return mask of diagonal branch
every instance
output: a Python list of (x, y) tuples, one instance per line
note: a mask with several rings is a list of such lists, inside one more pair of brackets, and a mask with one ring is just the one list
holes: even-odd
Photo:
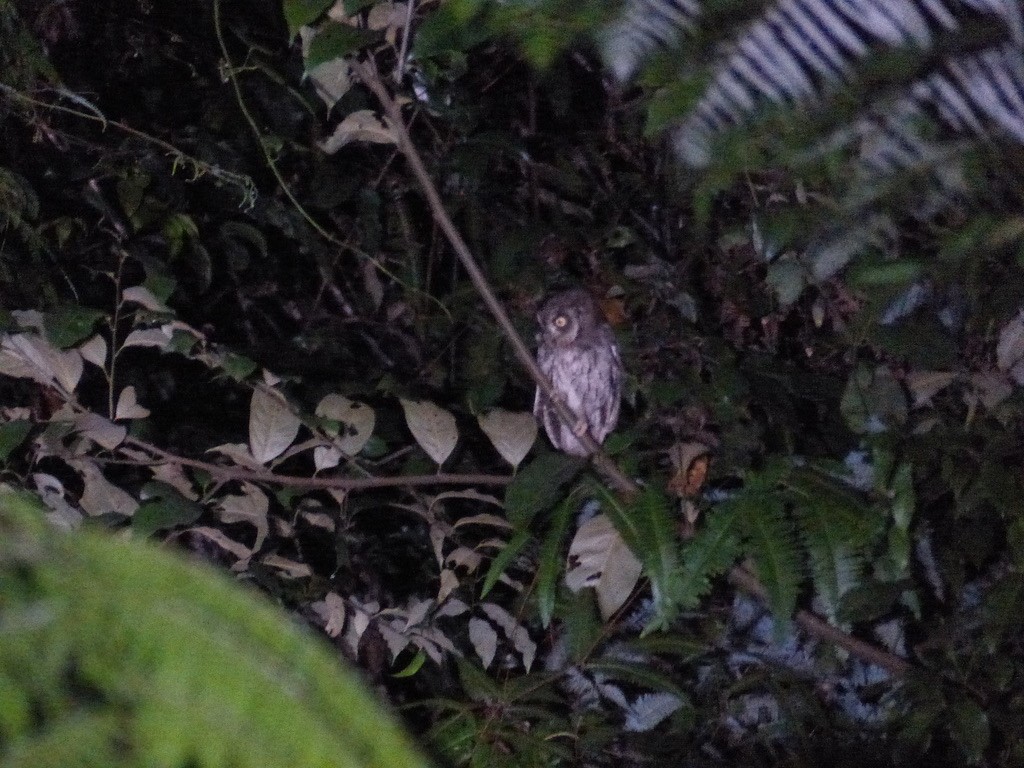
[[(478, 293), (499, 325), (520, 363), (550, 400), (563, 422), (571, 428), (578, 420), (552, 389), (550, 382), (538, 366), (533, 355), (524, 343), (448, 213), (437, 189), (406, 129), (399, 104), (387, 90), (373, 58), (369, 57), (364, 61), (353, 61), (353, 70), (366, 87), (370, 89), (381, 105), (399, 149), (405, 158), (428, 203), (435, 221), (443, 232)], [(622, 472), (618, 465), (607, 456), (589, 434), (584, 434), (579, 440), (592, 455), (594, 463), (610, 481), (617, 491), (628, 497), (640, 492), (634, 481)]]
[[(576, 420), (573, 414), (553, 393), (550, 382), (539, 368), (530, 350), (526, 347), (455, 225), (448, 214), (440, 195), (405, 127), (400, 105), (388, 90), (380, 76), (374, 59), (370, 56), (365, 61), (353, 61), (353, 70), (362, 82), (376, 97), (386, 117), (398, 147), (417, 181), (437, 224), (444, 233), (457, 257), (512, 347), (519, 361), (543, 392), (550, 396), (559, 416), (565, 424), (572, 426)], [(876, 664), (895, 676), (903, 675), (911, 666), (906, 660), (866, 643), (843, 632), (809, 611), (799, 610), (795, 617), (796, 622), (810, 634), (843, 648), (852, 654), (870, 663)], [(640, 487), (613, 462), (587, 434), (580, 439), (585, 448), (594, 451), (593, 461), (621, 495), (635, 498), (640, 492)], [(737, 565), (729, 573), (729, 580), (742, 590), (763, 599), (766, 594), (763, 585), (745, 568)]]

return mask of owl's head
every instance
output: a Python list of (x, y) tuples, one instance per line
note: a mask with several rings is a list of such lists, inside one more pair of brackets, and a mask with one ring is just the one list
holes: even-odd
[(567, 345), (572, 343), (595, 326), (597, 322), (597, 310), (592, 296), (584, 289), (575, 289), (554, 296), (544, 304), (537, 316), (542, 335), (546, 340), (562, 345)]

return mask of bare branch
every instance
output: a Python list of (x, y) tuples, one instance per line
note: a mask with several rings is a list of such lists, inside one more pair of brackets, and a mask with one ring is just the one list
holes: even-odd
[(154, 445), (136, 438), (127, 437), (124, 442), (153, 456), (154, 462), (134, 460), (129, 463), (147, 466), (154, 464), (167, 463), (206, 471), (220, 482), (232, 480), (272, 484), (296, 488), (353, 491), (393, 487), (411, 487), (457, 485), (480, 485), (497, 486), (506, 485), (512, 481), (512, 475), (462, 474), (443, 474), (356, 478), (348, 477), (310, 477), (283, 475), (268, 470), (264, 471), (246, 469), (241, 467), (221, 465), (176, 455)]
[[(478, 293), (499, 325), (520, 363), (540, 388), (548, 395), (560, 418), (571, 427), (576, 424), (577, 418), (553, 391), (550, 382), (537, 365), (532, 353), (522, 340), (454, 223), (449, 216), (437, 189), (406, 129), (398, 102), (392, 97), (379, 74), (373, 58), (353, 63), (353, 69), (360, 79), (378, 99), (401, 152), (409, 165), (431, 210), (434, 220), (443, 232)], [(638, 486), (605, 454), (589, 434), (584, 434), (579, 440), (593, 455), (593, 461), (620, 494), (632, 496), (639, 492)]]
[[(369, 57), (364, 61), (354, 63), (353, 68), (359, 78), (378, 100), (396, 140), (399, 149), (405, 158), (427, 201), (435, 221), (445, 235), (471, 281), (511, 345), (520, 363), (538, 385), (550, 398), (560, 418), (568, 425), (574, 425), (577, 419), (553, 392), (549, 381), (539, 368), (533, 356), (518, 334), (507, 314), (447, 212), (439, 193), (406, 129), (398, 102), (392, 97), (380, 76), (373, 58)], [(801, 609), (794, 619), (807, 632), (843, 648), (858, 657), (882, 667), (894, 675), (903, 675), (911, 665), (905, 660), (848, 635), (814, 614)], [(627, 498), (635, 498), (640, 492), (639, 486), (604, 453), (588, 433), (579, 440), (589, 450), (593, 450), (593, 462), (620, 494)], [(729, 572), (730, 581), (739, 588), (762, 599), (766, 596), (764, 588), (750, 571), (738, 566)]]

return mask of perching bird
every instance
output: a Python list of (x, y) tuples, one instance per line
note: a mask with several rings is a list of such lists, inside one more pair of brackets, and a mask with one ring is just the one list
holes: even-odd
[(572, 289), (553, 296), (543, 306), (537, 316), (541, 330), (538, 336), (537, 363), (552, 383), (555, 394), (579, 420), (573, 425), (564, 424), (550, 399), (538, 386), (535, 398), (534, 412), (555, 448), (572, 455), (585, 456), (590, 454), (577, 438), (586, 431), (600, 445), (615, 426), (619, 415), (623, 370), (614, 335), (592, 296), (584, 289)]

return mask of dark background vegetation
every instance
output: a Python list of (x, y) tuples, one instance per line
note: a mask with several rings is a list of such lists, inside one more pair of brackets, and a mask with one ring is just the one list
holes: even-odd
[[(538, 304), (549, 291), (583, 284), (597, 296), (620, 341), (628, 378), (621, 424), (606, 447), (626, 472), (661, 494), (643, 510), (676, 533), (671, 573), (648, 574), (664, 602), (651, 604), (649, 581), (614, 619), (601, 622), (588, 595), (558, 588), (546, 622), (536, 584), (561, 570), (578, 509), (600, 478), (584, 472), (559, 485), (538, 469), (512, 533), (455, 522), (499, 507), (460, 490), (504, 499), (500, 486), (384, 487), (336, 494), (270, 482), (258, 484), (270, 501), (265, 541), (215, 506), (244, 483), (181, 464), (196, 498), (143, 524), (122, 513), (90, 515), (86, 523), (145, 534), (230, 568), (240, 558), (195, 529), (214, 529), (256, 551), (236, 571), (302, 620), (325, 626), (314, 606), (331, 593), (362, 607), (370, 628), (331, 639), (395, 703), (442, 765), (845, 764), (851, 762), (1017, 765), (1024, 761), (1022, 398), (1007, 357), (1023, 295), (1021, 148), (1011, 142), (966, 143), (956, 156), (963, 186), (930, 208), (922, 203), (928, 170), (899, 174), (872, 203), (889, 224), (845, 269), (818, 281), (804, 255), (823, 226), (855, 229), (866, 211), (853, 205), (855, 151), (826, 152), (813, 163), (793, 159), (813, 112), (773, 113), (699, 170), (675, 160), (662, 118), (694, 100), (676, 59), (663, 51), (634, 84), (615, 84), (603, 68), (596, 39), (611, 10), (549, 3), (521, 15), (486, 3), (425, 3), (415, 13), (411, 65), (391, 88), (408, 99), (406, 123), (451, 216), (528, 344)], [(409, 433), (398, 398), (426, 398), (455, 414), (461, 438), (445, 473), (511, 474), (475, 423), (488, 408), (530, 411), (534, 389), (461, 267), (396, 146), (356, 141), (329, 155), (318, 146), (348, 113), (380, 106), (357, 84), (330, 110), (317, 98), (278, 1), (220, 2), (217, 20), (210, 2), (0, 0), (0, 304), (8, 334), (18, 332), (15, 309), (86, 324), (62, 349), (97, 333), (113, 345), (137, 328), (177, 318), (203, 336), (196, 346), (174, 350), (133, 347), (118, 359), (116, 390), (132, 384), (151, 415), (134, 420), (130, 434), (177, 456), (212, 462), (208, 448), (247, 441), (251, 391), (266, 367), (297, 410), (308, 415), (329, 391), (373, 406), (377, 428), (358, 460), (325, 474), (395, 478), (437, 470)], [(456, 567), (456, 595), (474, 614), (487, 592), (539, 645), (529, 676), (509, 634), (496, 661), (482, 667), (461, 616), (434, 614), (417, 625), (451, 644), (437, 659), (387, 645), (384, 613), (438, 595), (436, 547), (482, 553), (483, 564)], [(37, 381), (3, 376), (0, 394), (8, 426), (2, 440), (4, 482), (42, 493), (40, 473), (59, 479), (63, 503), (76, 508), (84, 489), (83, 469), (53, 447), (75, 439), (51, 430), (62, 400)], [(814, 610), (841, 630), (909, 663), (892, 675), (787, 622), (797, 608)], [(72, 450), (146, 508), (153, 461), (94, 446)], [(671, 692), (681, 706), (647, 732), (634, 728), (609, 686), (631, 702), (656, 691)], [(767, 629), (740, 614), (765, 610), (724, 577), (744, 562), (760, 577), (778, 621)], [(708, 476), (674, 496), (673, 445), (710, 459)], [(108, 381), (88, 364), (74, 396), (79, 407), (108, 416)], [(127, 311), (121, 293), (143, 283), (166, 301), (166, 312)], [(399, 54), (400, 33), (360, 49), (390, 78)], [(676, 50), (696, 79), (706, 73), (713, 39)], [(274, 465), (284, 476), (313, 476), (313, 461), (298, 453)], [(524, 465), (554, 460), (542, 436)]]

